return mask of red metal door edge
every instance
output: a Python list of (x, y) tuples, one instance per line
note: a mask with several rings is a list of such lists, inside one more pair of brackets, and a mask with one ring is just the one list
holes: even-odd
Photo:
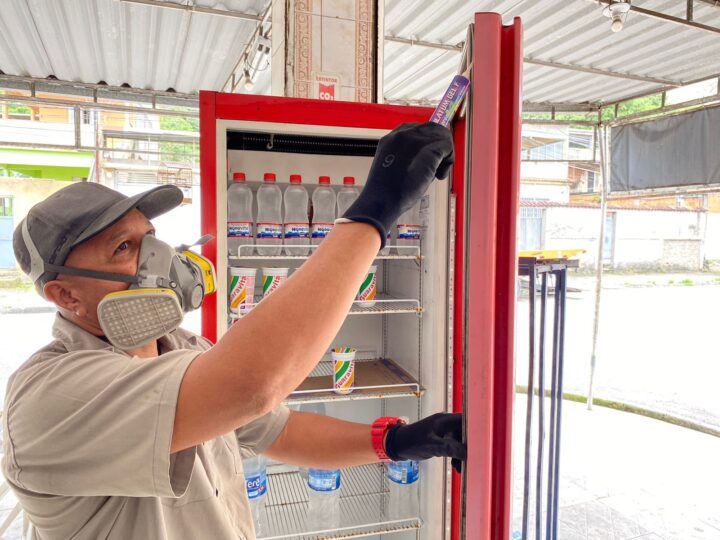
[[(201, 225), (202, 235), (211, 234), (214, 239), (202, 246), (202, 254), (211, 260), (217, 269), (217, 217), (216, 168), (217, 164), (216, 153), (216, 93), (203, 91), (200, 94), (200, 163), (201, 189)], [(217, 339), (217, 293), (206, 297), (203, 302), (201, 309), (201, 327), (202, 335), (214, 343)], [(225, 276), (217, 276), (218, 279), (225, 279)]]
[(512, 505), (512, 430), (514, 397), (515, 333), (515, 318), (517, 271), (517, 251), (516, 232), (519, 202), (519, 187), (522, 120), (521, 115), (522, 47), (522, 23), (517, 17), (512, 26), (502, 28), (501, 45), (502, 49), (500, 121), (497, 217), (495, 308), (495, 357), (493, 409), (492, 510), (492, 539), (507, 540), (510, 536)]
[[(464, 173), (457, 168), (453, 182), (458, 199), (457, 254), (461, 256), (464, 243), (466, 258), (456, 257), (456, 312), (465, 303), (464, 317), (457, 316), (455, 327), (455, 406), (465, 396), (468, 449), (465, 508), (461, 516), (459, 480), (454, 478), (453, 491), (452, 539), (460, 540), (461, 520), (465, 520), (464, 532), (467, 540), (507, 540), (510, 534), (512, 409), (513, 397), (515, 272), (515, 225), (519, 184), (521, 24), (517, 18), (512, 26), (503, 28), (500, 14), (484, 13), (475, 16), (472, 94), (472, 142), (469, 186), (464, 186)], [(463, 390), (463, 360), (467, 371)]]

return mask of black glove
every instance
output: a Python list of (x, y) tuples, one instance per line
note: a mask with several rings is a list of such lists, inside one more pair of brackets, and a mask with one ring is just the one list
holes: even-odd
[(460, 473), (461, 461), (466, 459), (466, 446), (462, 441), (462, 413), (438, 413), (414, 423), (405, 425), (399, 424), (392, 426), (387, 432), (385, 442), (385, 450), (388, 457), (394, 461), (407, 460), (422, 460), (434, 457), (450, 457), (454, 468)]
[(434, 178), (445, 178), (455, 159), (451, 131), (438, 124), (428, 122), (423, 124), (411, 123), (403, 124), (380, 139), (366, 183), (360, 195), (341, 217), (375, 226), (380, 234), (383, 248), (385, 245), (387, 234), (400, 215), (419, 201)]

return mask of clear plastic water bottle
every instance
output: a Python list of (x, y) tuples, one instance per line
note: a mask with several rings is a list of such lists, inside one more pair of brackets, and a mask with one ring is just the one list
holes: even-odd
[(284, 250), (286, 255), (302, 256), (307, 255), (309, 251), (309, 247), (288, 247), (291, 246), (308, 246), (310, 242), (308, 212), (308, 201), (309, 199), (307, 191), (301, 184), (302, 180), (301, 175), (297, 174), (290, 175), (290, 185), (285, 189), (284, 198)]
[(341, 474), (340, 469), (328, 470), (310, 468), (308, 472), (308, 494), (309, 502), (307, 527), (309, 531), (315, 531), (340, 528), (340, 496)]
[(417, 461), (406, 460), (408, 461), (391, 462), (387, 464), (387, 471), (389, 491), (389, 503), (388, 512), (390, 519), (406, 519), (418, 516), (419, 506), (418, 491), (419, 469), (419, 465)]
[(319, 185), (314, 191), (312, 196), (313, 216), (313, 221), (311, 235), (311, 239), (312, 245), (319, 245), (324, 239), (332, 228), (335, 220), (336, 198), (335, 192), (330, 186), (330, 176), (319, 176)]
[(402, 214), (398, 220), (397, 227), (397, 243), (399, 255), (413, 255), (417, 253), (417, 250), (401, 249), (404, 247), (420, 247), (420, 232), (421, 228), (419, 210), (419, 204), (417, 204)]
[(351, 176), (345, 176), (343, 179), (343, 186), (337, 195), (337, 216), (342, 217), (345, 212), (359, 195), (359, 190), (355, 185), (355, 178)]
[(279, 187), (275, 184), (276, 178), (275, 173), (264, 173), (264, 182), (258, 190), (257, 195), (258, 210), (256, 228), (256, 244), (267, 247), (257, 247), (258, 254), (264, 256), (280, 255), (282, 247), (282, 219), (281, 215), (282, 193)]
[(266, 509), (267, 487), (266, 459), (261, 455), (255, 457), (243, 460), (243, 468), (245, 477), (247, 493), (253, 517), (256, 536), (262, 536), (267, 534), (268, 530), (268, 518)]
[(254, 245), (252, 210), (253, 211), (253, 192), (245, 183), (246, 177), (244, 172), (235, 172), (232, 176), (233, 183), (229, 186), (227, 196), (227, 239), (228, 255), (252, 255), (252, 248), (245, 248), (239, 251), (239, 245)]

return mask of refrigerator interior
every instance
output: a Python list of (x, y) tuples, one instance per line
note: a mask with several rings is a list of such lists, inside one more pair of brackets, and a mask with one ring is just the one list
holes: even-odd
[[(327, 415), (368, 424), (381, 415), (407, 416), (411, 421), (448, 408), (451, 398), (452, 351), (448, 347), (453, 312), (446, 280), (453, 260), (448, 258), (450, 183), (437, 180), (421, 202), (422, 237), (420, 249), (391, 250), (391, 255), (377, 257), (378, 302), (371, 309), (353, 305), (332, 346), (348, 346), (357, 348), (355, 391), (347, 396), (333, 393), (330, 354), (326, 355), (303, 385), (286, 399), (290, 408), (317, 411), (321, 405)], [(336, 191), (342, 187), (342, 176), (354, 176), (359, 189), (364, 184), (378, 140), (386, 131), (371, 129), (217, 120), (217, 231), (227, 230), (226, 196), (231, 172), (245, 171), (248, 186), (256, 192), (266, 171), (277, 174), (277, 185), (284, 191), (290, 174), (301, 174), (311, 200), (320, 175), (329, 175)], [(267, 507), (270, 529), (258, 538), (341, 538), (364, 537), (401, 539), (420, 538), (428, 540), (446, 537), (449, 526), (449, 463), (439, 458), (421, 463), (418, 515), (408, 519), (394, 519), (388, 515), (388, 487), (384, 465), (371, 465), (342, 470), (341, 527), (333, 531), (308, 531), (305, 525), (307, 502), (306, 482), (294, 466), (270, 463)], [(229, 255), (225, 236), (219, 233), (217, 241), (218, 302), (217, 334), (220, 338), (234, 321), (229, 312), (228, 289), (230, 266), (258, 268), (255, 294), (260, 298), (262, 267), (281, 267), (298, 268), (308, 257), (260, 256), (249, 250)], [(291, 321), (281, 321), (277, 326), (280, 333)], [(309, 309), (313, 309), (312, 298), (306, 300)], [(255, 199), (253, 212), (258, 213)]]

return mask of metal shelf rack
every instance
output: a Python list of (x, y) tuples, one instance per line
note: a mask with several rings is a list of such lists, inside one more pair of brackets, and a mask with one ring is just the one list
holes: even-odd
[[(415, 314), (421, 317), (423, 310), (418, 299), (407, 299), (397, 298), (391, 295), (381, 293), (377, 295), (374, 306), (361, 306), (362, 301), (355, 301), (347, 315), (376, 315), (399, 314)], [(262, 299), (262, 295), (256, 295), (254, 299), (257, 305)], [(234, 320), (243, 317), (233, 313), (229, 317)]]
[(268, 517), (268, 532), (258, 536), (258, 540), (272, 540), (291, 539), (308, 540), (357, 538), (374, 534), (388, 534), (419, 529), (422, 525), (422, 520), (418, 517), (403, 519), (391, 519), (388, 515), (388, 494), (385, 468), (381, 463), (342, 469), (340, 501), (341, 526), (337, 529), (312, 531), (308, 530), (307, 523), (308, 503), (306, 483), (298, 471), (272, 473), (272, 469), (268, 475), (268, 499), (266, 505)]
[[(277, 248), (277, 245), (253, 244), (239, 246), (238, 255), (232, 255), (227, 258), (231, 261), (236, 261), (251, 260), (255, 261), (268, 260), (272, 261), (281, 260), (305, 260), (309, 258), (310, 254), (306, 255), (288, 255), (283, 253), (279, 255), (261, 255), (254, 253), (255, 248)], [(394, 253), (383, 255), (378, 254), (375, 260), (421, 260), (420, 248), (416, 246), (403, 246), (393, 245), (389, 246)], [(307, 246), (311, 252), (319, 246), (314, 245)]]
[(334, 392), (332, 372), (333, 368), (332, 360), (324, 360), (319, 362), (308, 378), (287, 398), (286, 403), (298, 403), (344, 401), (404, 397), (419, 397), (424, 393), (424, 389), (416, 379), (391, 359), (383, 358), (364, 358), (358, 354), (355, 361), (355, 386), (353, 392), (346, 394), (338, 394)]

